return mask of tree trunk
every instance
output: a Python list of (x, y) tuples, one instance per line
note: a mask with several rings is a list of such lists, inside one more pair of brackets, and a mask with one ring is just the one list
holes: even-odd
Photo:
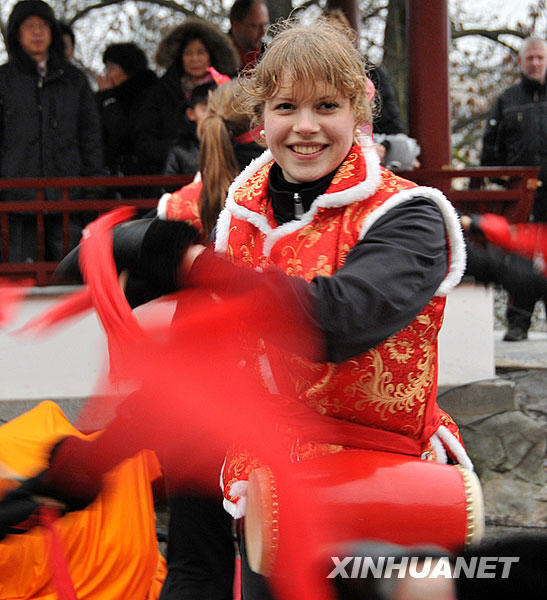
[(406, 130), (408, 130), (408, 85), (407, 76), (408, 68), (407, 49), (406, 26), (406, 18), (407, 0), (389, 0), (385, 29), (384, 42), (383, 64), (388, 71), (397, 94), (402, 118)]

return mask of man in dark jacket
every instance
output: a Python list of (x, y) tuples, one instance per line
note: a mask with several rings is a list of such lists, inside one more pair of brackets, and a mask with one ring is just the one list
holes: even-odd
[[(484, 135), (481, 164), (487, 166), (540, 166), (540, 186), (536, 191), (532, 215), (533, 220), (539, 222), (547, 222), (547, 42), (541, 38), (531, 37), (523, 41), (518, 58), (521, 74), (521, 81), (503, 92), (496, 102), (489, 118)], [(504, 341), (518, 341), (526, 339), (537, 296), (531, 289), (524, 288), (512, 296), (507, 311), (508, 330), (504, 337)]]
[(269, 13), (267, 5), (263, 0), (236, 0), (231, 7), (229, 15), (230, 23), (230, 29), (228, 34), (232, 39), (240, 57), (242, 69), (253, 67), (264, 49), (264, 38), (266, 30), (269, 25)]
[[(70, 176), (100, 175), (102, 163), (101, 130), (96, 104), (85, 74), (66, 60), (62, 37), (51, 7), (41, 0), (22, 0), (15, 5), (8, 21), (7, 45), (9, 61), (0, 67), (0, 174), (2, 178)], [(36, 217), (28, 214), (10, 215), (10, 228), (9, 261), (22, 262), (36, 259)], [(63, 257), (61, 216), (50, 214), (46, 216), (46, 260), (58, 260)], [(35, 200), (34, 190), (3, 190), (1, 199), (5, 201)], [(76, 244), (79, 238), (82, 222), (77, 213), (70, 220), (72, 245)], [(61, 198), (59, 190), (46, 190), (45, 199), (51, 201)]]

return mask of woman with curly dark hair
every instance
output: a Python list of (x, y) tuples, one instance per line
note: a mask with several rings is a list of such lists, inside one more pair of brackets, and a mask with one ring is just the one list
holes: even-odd
[(185, 116), (191, 92), (194, 87), (214, 78), (208, 69), (212, 67), (221, 73), (231, 77), (235, 75), (239, 66), (238, 54), (230, 38), (214, 25), (200, 19), (193, 18), (172, 30), (159, 44), (156, 54), (156, 63), (167, 70), (156, 86), (152, 88), (143, 106), (136, 124), (136, 143), (137, 151), (145, 173), (163, 173), (168, 150), (181, 139), (187, 138), (195, 142), (196, 155), (200, 152), (194, 124)]

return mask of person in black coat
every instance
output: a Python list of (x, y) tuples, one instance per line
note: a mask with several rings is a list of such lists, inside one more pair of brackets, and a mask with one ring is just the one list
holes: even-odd
[(212, 66), (221, 73), (233, 77), (237, 72), (240, 60), (230, 38), (215, 26), (200, 19), (189, 19), (182, 25), (177, 27), (160, 42), (156, 55), (156, 61), (158, 65), (167, 69), (159, 81), (150, 91), (139, 115), (136, 126), (136, 148), (146, 173), (163, 173), (169, 149), (183, 138), (196, 138), (195, 126), (187, 117), (186, 113), (192, 89), (197, 85), (205, 83), (214, 79), (207, 68)]
[[(15, 5), (9, 17), (7, 35), (8, 62), (0, 66), (0, 177), (5, 178), (73, 176), (100, 175), (102, 167), (102, 150), (100, 122), (94, 98), (85, 74), (66, 60), (61, 33), (51, 7), (41, 0), (22, 0)], [(13, 263), (36, 260), (36, 217), (28, 214), (10, 215), (9, 260)], [(59, 260), (63, 253), (60, 215), (46, 215), (46, 260)], [(35, 191), (31, 189), (3, 190), (1, 197), (4, 201), (35, 200)], [(79, 239), (82, 222), (75, 213), (71, 219), (70, 244), (75, 245)], [(60, 199), (60, 191), (52, 189), (45, 192), (45, 199), (49, 201)]]
[[(173, 147), (169, 150), (164, 171), (165, 175), (186, 174), (190, 174), (195, 175), (199, 169), (199, 151), (200, 145), (197, 138), (183, 135)], [(209, 92), (215, 89), (218, 85), (213, 81), (198, 85), (194, 88), (190, 96), (189, 103), (186, 113), (188, 119), (198, 127), (200, 122), (205, 114), (208, 102)]]
[(143, 165), (139, 164), (135, 149), (135, 125), (138, 113), (145, 101), (147, 92), (158, 80), (156, 74), (149, 69), (146, 55), (136, 44), (129, 42), (109, 45), (103, 53), (103, 60), (105, 67), (105, 77), (99, 77), (100, 91), (96, 94), (102, 122), (105, 158), (105, 162), (111, 175), (132, 175), (144, 172)]
[[(523, 41), (519, 54), (519, 64), (521, 72), (521, 81), (503, 92), (496, 101), (491, 112), (484, 132), (481, 165), (488, 166), (540, 166), (539, 180), (541, 184), (536, 190), (531, 218), (537, 222), (547, 222), (547, 43), (543, 38), (530, 37)], [(509, 342), (526, 340), (536, 302), (541, 298), (533, 287), (523, 287), (518, 289), (511, 295), (506, 313), (508, 329), (503, 339)]]

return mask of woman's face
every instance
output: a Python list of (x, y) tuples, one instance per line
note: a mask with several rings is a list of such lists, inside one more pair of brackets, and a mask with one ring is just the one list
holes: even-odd
[(197, 81), (201, 80), (207, 73), (207, 68), (211, 66), (210, 61), (210, 55), (202, 40), (196, 39), (189, 42), (182, 51), (182, 56), (183, 70), (192, 80)]
[[(276, 95), (265, 102), (264, 113), (264, 130), (267, 144), (277, 162), (280, 166), (287, 181), (295, 183), (311, 182), (321, 178), (334, 170), (346, 157), (353, 143), (355, 127), (355, 115), (349, 99), (343, 96), (333, 86), (319, 82), (311, 86), (301, 85), (296, 89), (284, 83)], [(312, 94), (305, 92), (311, 88), (315, 88)]]

